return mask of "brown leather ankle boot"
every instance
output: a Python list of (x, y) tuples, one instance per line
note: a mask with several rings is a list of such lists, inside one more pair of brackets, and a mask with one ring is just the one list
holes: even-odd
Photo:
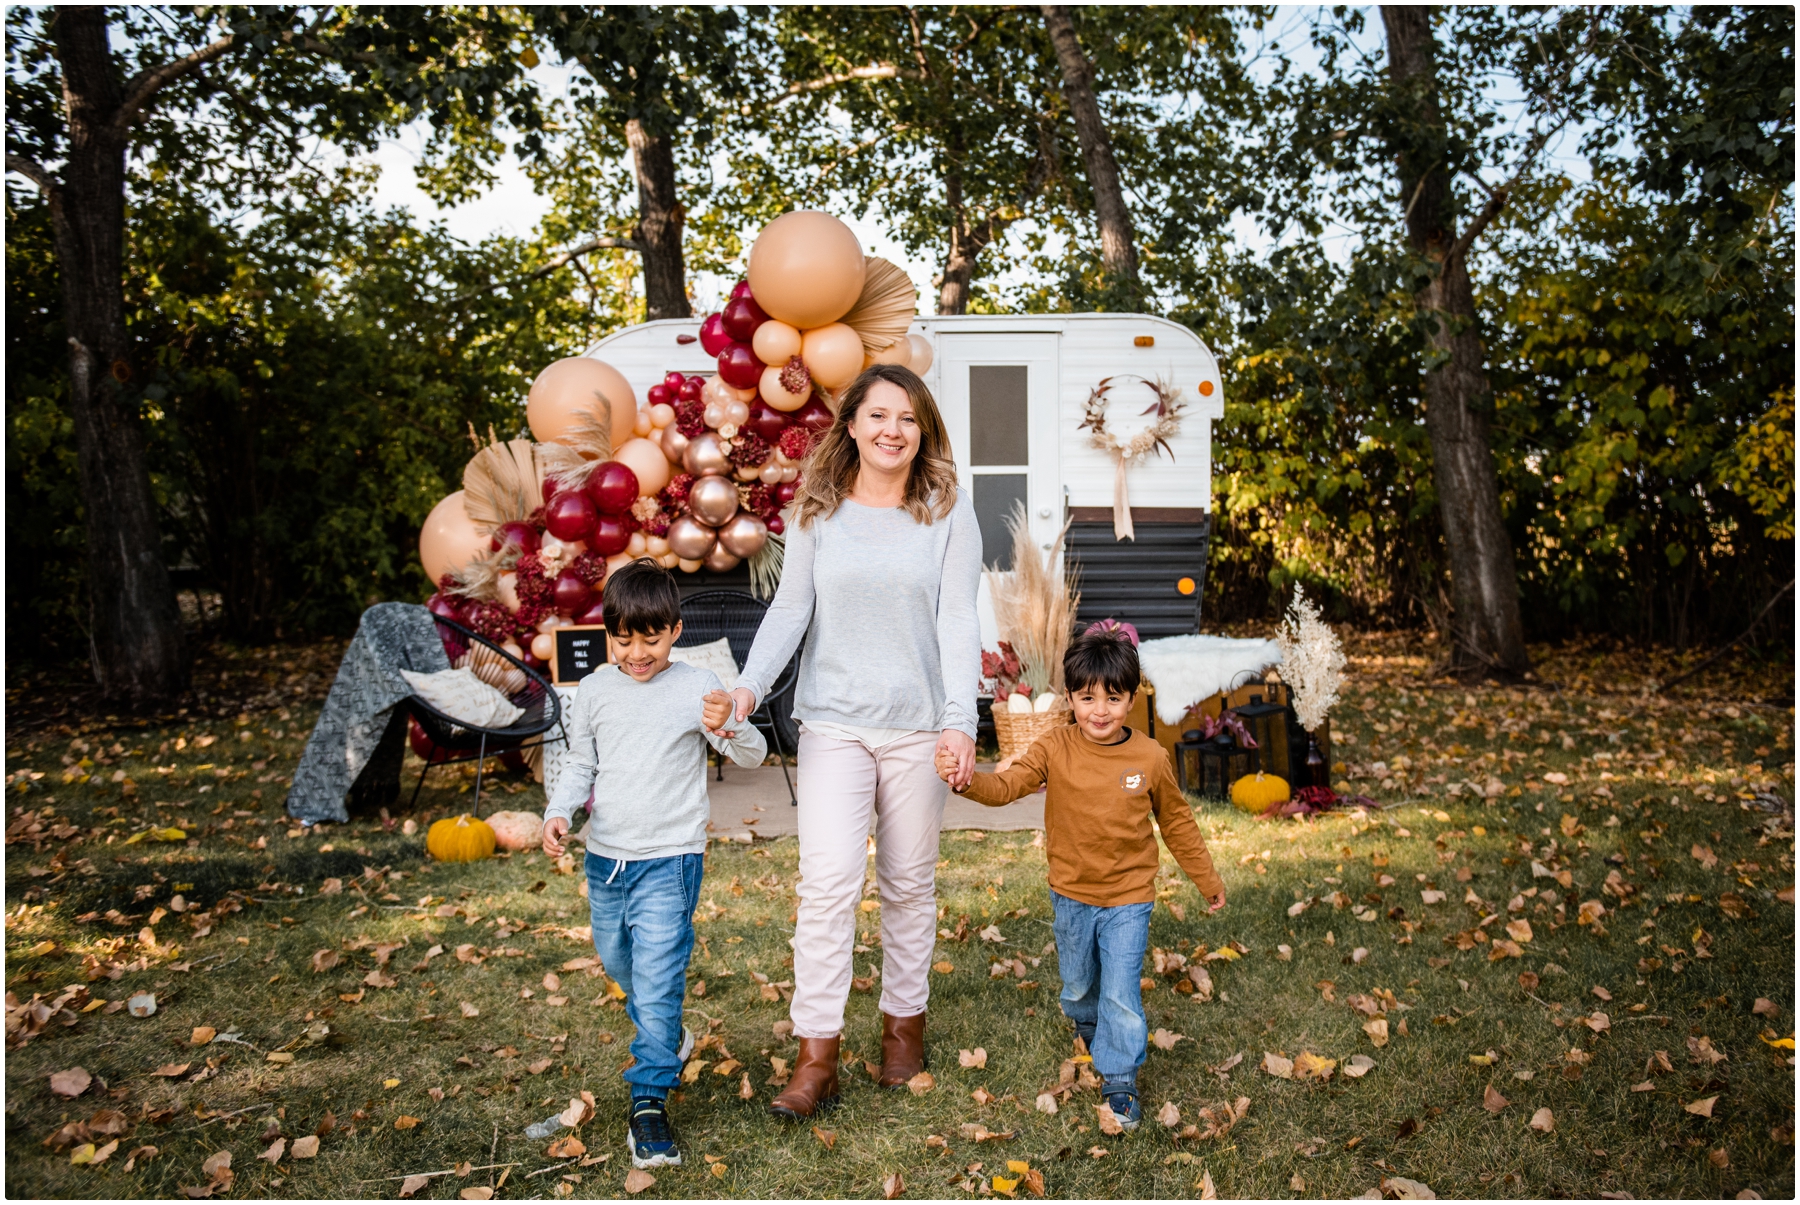
[(924, 1070), (926, 1063), (924, 1043), (926, 1019), (925, 1013), (903, 1018), (896, 1018), (883, 1013), (882, 1068), (879, 1082), (882, 1087), (892, 1089), (905, 1088), (910, 1080)]
[(840, 1037), (827, 1038), (800, 1038), (797, 1061), (786, 1089), (773, 1099), (768, 1106), (771, 1115), (786, 1120), (798, 1120), (812, 1117), (821, 1111), (835, 1107), (839, 1102), (838, 1068), (840, 1055)]

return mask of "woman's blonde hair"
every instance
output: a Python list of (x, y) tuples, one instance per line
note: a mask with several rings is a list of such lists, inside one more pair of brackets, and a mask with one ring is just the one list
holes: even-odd
[(880, 381), (895, 385), (905, 392), (920, 433), (919, 450), (911, 466), (902, 506), (918, 522), (926, 525), (948, 516), (955, 506), (958, 478), (949, 441), (936, 401), (920, 377), (906, 367), (878, 363), (865, 370), (844, 390), (834, 421), (807, 456), (795, 501), (794, 524), (804, 528), (815, 518), (830, 518), (853, 490), (861, 462), (858, 448), (848, 429), (866, 400), (870, 389)]

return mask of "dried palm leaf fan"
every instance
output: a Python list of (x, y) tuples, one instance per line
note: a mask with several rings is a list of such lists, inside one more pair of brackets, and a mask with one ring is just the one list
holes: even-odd
[(491, 529), (508, 522), (523, 521), (541, 504), (540, 476), (536, 461), (537, 444), (521, 438), (504, 442), (492, 437), (491, 442), (479, 449), (463, 472), (464, 504), (470, 519), (478, 528)]
[(560, 490), (581, 488), (598, 465), (611, 459), (614, 451), (610, 405), (605, 398), (597, 395), (595, 406), (580, 412), (578, 417), (554, 442), (534, 444), (543, 479), (553, 481)]
[(902, 269), (882, 258), (867, 256), (865, 285), (855, 305), (839, 320), (856, 330), (862, 341), (865, 354), (874, 355), (904, 338), (916, 314), (918, 298), (917, 289)]
[(1063, 692), (1062, 662), (1069, 643), (1080, 598), (1072, 570), (1058, 572), (1067, 524), (1059, 532), (1047, 553), (1039, 553), (1030, 530), (1025, 508), (1021, 502), (1006, 519), (1013, 546), (1013, 569), (1007, 572), (989, 568), (986, 572), (999, 636), (1010, 644), (1026, 668), (1023, 679), (1035, 694), (1047, 691)]

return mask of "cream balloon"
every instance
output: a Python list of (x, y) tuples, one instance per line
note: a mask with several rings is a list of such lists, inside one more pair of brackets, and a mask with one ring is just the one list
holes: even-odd
[(615, 449), (613, 459), (627, 466), (637, 477), (640, 495), (654, 495), (668, 484), (671, 474), (671, 466), (661, 447), (647, 438), (634, 438)]
[(766, 404), (777, 411), (792, 412), (802, 407), (811, 396), (810, 385), (799, 393), (789, 393), (781, 380), (782, 368), (770, 366), (765, 368), (759, 383), (760, 396)]
[(489, 533), (477, 529), (464, 508), (464, 491), (458, 490), (441, 500), (431, 511), (421, 528), (419, 544), (421, 562), (425, 571), (435, 585), (444, 575), (461, 569), (489, 548)]
[(725, 404), (724, 411), (726, 424), (734, 425), (740, 427), (748, 420), (750, 412), (749, 406), (745, 402), (734, 400)]
[(909, 339), (901, 338), (887, 348), (876, 353), (872, 358), (872, 363), (891, 364), (903, 367), (911, 367), (913, 349)]
[(719, 547), (730, 554), (742, 558), (752, 557), (764, 547), (768, 536), (767, 526), (760, 517), (741, 511), (720, 529), (718, 535)]
[(748, 483), (758, 480), (762, 471), (759, 465), (737, 466), (734, 473), (738, 481)]
[(611, 365), (583, 357), (571, 357), (554, 362), (539, 373), (530, 388), (527, 404), (527, 424), (538, 442), (555, 442), (572, 431), (584, 411), (597, 417), (603, 400), (609, 405), (612, 437), (615, 447), (629, 438), (637, 423), (637, 399), (628, 380)]
[(630, 535), (625, 552), (634, 558), (642, 557), (647, 552), (647, 539), (643, 531), (636, 531)]
[(637, 412), (633, 430), (636, 435), (641, 437), (650, 435), (653, 426), (650, 414), (647, 408), (640, 408)]
[[(683, 573), (693, 573), (699, 571), (704, 565), (704, 561), (699, 559), (691, 559), (676, 557), (676, 565)], [(676, 556), (672, 552), (670, 556)]]
[(850, 383), (862, 368), (863, 352), (860, 336), (847, 324), (833, 323), (804, 331), (803, 336), (802, 358), (815, 381), (826, 389), (837, 390)]
[(716, 541), (716, 533), (687, 514), (678, 517), (670, 524), (667, 535), (670, 551), (683, 561), (700, 562), (711, 552)]
[(666, 569), (676, 569), (682, 560), (674, 553), (671, 551), (660, 554), (655, 558), (660, 566)]
[(725, 446), (716, 433), (704, 432), (689, 441), (684, 453), (683, 464), (687, 472), (697, 479), (707, 476), (725, 473), (729, 467)]
[(780, 483), (783, 470), (783, 466), (777, 463), (772, 459), (756, 470), (758, 478), (764, 483), (772, 485)]
[(554, 638), (551, 634), (541, 633), (531, 639), (530, 650), (532, 655), (540, 660), (547, 661), (551, 658), (555, 644)]
[(912, 334), (907, 337), (907, 342), (911, 344), (912, 352), (910, 366), (915, 373), (922, 376), (930, 369), (934, 359), (934, 351), (932, 343), (922, 335)]
[(741, 558), (725, 551), (722, 547), (715, 547), (711, 553), (704, 559), (704, 566), (714, 572), (727, 572), (737, 567), (741, 562)]
[(650, 556), (659, 558), (668, 553), (670, 547), (666, 538), (654, 535), (647, 535), (645, 542), (645, 553)]
[(771, 319), (757, 327), (752, 340), (752, 348), (758, 359), (767, 365), (784, 366), (792, 357), (800, 354), (802, 345), (801, 332), (787, 323)]
[(688, 497), (688, 506), (695, 520), (715, 528), (729, 521), (738, 509), (738, 495), (736, 486), (724, 476), (703, 476), (694, 481)]
[(801, 210), (784, 214), (766, 225), (749, 251), (747, 277), (756, 304), (770, 316), (802, 331), (834, 322), (855, 305), (866, 281), (864, 252), (855, 233), (843, 221), (823, 212)]

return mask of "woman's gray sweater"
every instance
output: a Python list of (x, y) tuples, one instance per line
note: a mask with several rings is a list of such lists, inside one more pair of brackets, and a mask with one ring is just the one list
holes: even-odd
[(949, 518), (921, 525), (903, 508), (870, 508), (846, 499), (832, 516), (789, 529), (780, 587), (758, 633), (738, 685), (749, 688), (760, 703), (805, 637), (793, 712), (796, 718), (855, 726), (939, 731), (951, 728), (975, 736), (981, 647), (976, 602), (981, 566), (981, 536), (968, 493), (959, 489)]

